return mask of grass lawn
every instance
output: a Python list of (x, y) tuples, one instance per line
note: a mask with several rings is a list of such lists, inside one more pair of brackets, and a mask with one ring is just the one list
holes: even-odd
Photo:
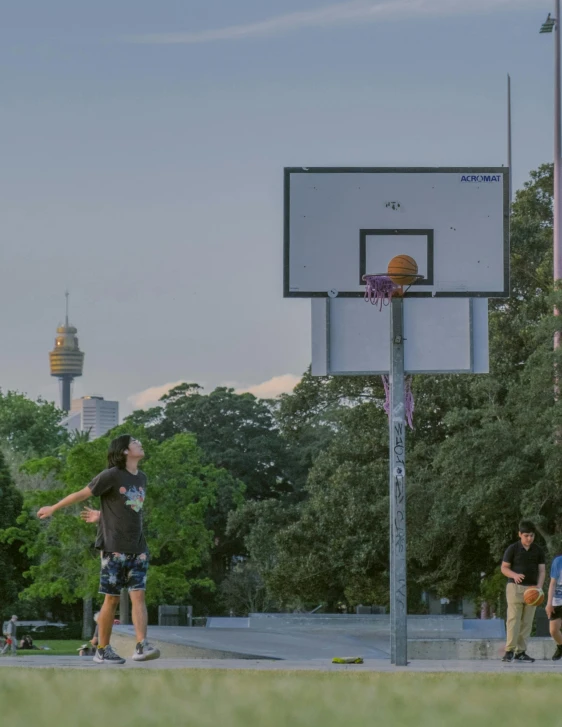
[(423, 727), (489, 727), (540, 724), (555, 726), (561, 724), (562, 704), (561, 676), (522, 674), (479, 675), (469, 674), (395, 674), (226, 671), (197, 670), (141, 671), (120, 671), (118, 666), (92, 671), (2, 669), (0, 681), (1, 727), (87, 727), (108, 724), (124, 727), (218, 727), (372, 727), (376, 725)]
[(78, 656), (78, 650), (85, 642), (81, 640), (56, 640), (50, 641), (34, 640), (33, 644), (38, 647), (47, 646), (50, 650), (26, 650), (18, 649), (18, 654), (29, 656), (40, 656), (45, 655), (58, 656), (71, 655)]

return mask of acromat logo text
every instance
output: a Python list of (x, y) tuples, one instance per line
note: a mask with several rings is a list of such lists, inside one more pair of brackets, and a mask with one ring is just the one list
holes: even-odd
[(489, 175), (481, 174), (479, 175), (462, 175), (460, 181), (470, 183), (489, 183), (500, 182), (502, 179), (502, 175)]

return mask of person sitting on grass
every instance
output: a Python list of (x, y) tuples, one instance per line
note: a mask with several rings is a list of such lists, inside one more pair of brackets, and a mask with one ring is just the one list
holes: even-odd
[[(99, 643), (99, 623), (98, 625), (99, 612), (96, 612), (93, 617), (96, 624), (94, 634), (91, 640), (87, 643), (82, 645), (79, 649), (79, 656), (88, 656), (92, 655), (96, 653), (96, 649)], [(99, 511), (95, 511), (98, 515), (98, 516), (95, 522), (99, 521)], [(91, 509), (89, 508), (85, 508), (85, 512)], [(83, 516), (82, 519), (86, 519)]]
[(95, 654), (96, 650), (96, 649), (92, 644), (88, 642), (88, 643), (82, 645), (78, 650), (78, 655), (81, 656), (90, 656)]
[(34, 646), (31, 636), (27, 634), (23, 636), (23, 637), (20, 641), (19, 648), (21, 649), (32, 650), (38, 648)]

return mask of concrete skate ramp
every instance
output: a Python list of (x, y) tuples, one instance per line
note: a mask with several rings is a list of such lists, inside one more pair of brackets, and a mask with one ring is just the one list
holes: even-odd
[[(375, 615), (271, 614), (251, 614), (248, 619), (211, 618), (207, 628), (171, 627), (150, 626), (149, 635), (154, 640), (243, 655), (261, 656), (266, 658), (289, 660), (331, 658), (337, 655), (352, 655), (357, 654), (370, 659), (388, 659), (390, 654), (390, 622), (388, 616)], [(408, 616), (408, 635), (413, 644), (417, 638), (427, 650), (427, 642), (438, 641), (442, 645), (468, 639), (476, 640), (493, 638), (490, 627), (491, 621), (471, 623), (459, 616)], [(116, 632), (134, 634), (132, 626), (117, 626)], [(496, 620), (492, 630), (503, 626), (503, 621)], [(480, 623), (487, 632), (480, 634), (477, 627)]]
[[(330, 659), (334, 656), (353, 654), (358, 651), (365, 657), (379, 659), (388, 659), (388, 638), (383, 637), (382, 642), (373, 637), (319, 630), (310, 634), (282, 629), (278, 631), (271, 629), (265, 632), (247, 628), (210, 628), (166, 627), (150, 626), (149, 631), (149, 638), (159, 641), (198, 647), (204, 649), (229, 652), (234, 654), (260, 656), (268, 658), (293, 660), (323, 658)], [(115, 630), (119, 633), (134, 634), (133, 626), (116, 626)]]

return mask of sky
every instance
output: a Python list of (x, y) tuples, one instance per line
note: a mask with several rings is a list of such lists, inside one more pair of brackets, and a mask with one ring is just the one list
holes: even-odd
[(530, 171), (553, 158), (553, 37), (537, 32), (553, 4), (548, 0), (354, 0), (332, 4), (323, 0), (89, 0), (21, 0), (3, 5), (0, 32), (1, 131), (0, 202), (2, 216), (0, 266), (0, 388), (58, 401), (58, 382), (49, 376), (48, 352), (53, 348), (56, 328), (64, 319), (65, 289), (70, 290), (70, 315), (86, 355), (83, 377), (75, 382), (74, 396), (99, 395), (120, 401), (121, 414), (152, 404), (175, 382), (197, 382), (208, 391), (223, 384), (264, 397), (290, 390), (310, 363), (310, 301), (282, 298), (283, 166), (499, 166), (506, 163), (506, 73), (512, 76), (514, 190), (524, 185)]

